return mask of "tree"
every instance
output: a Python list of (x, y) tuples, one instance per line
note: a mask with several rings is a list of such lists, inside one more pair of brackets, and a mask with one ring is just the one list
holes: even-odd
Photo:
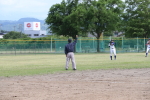
[(25, 34), (18, 32), (12, 31), (8, 33), (3, 36), (4, 39), (14, 39), (23, 38), (27, 38), (29, 37)]
[(99, 41), (100, 37), (102, 34), (102, 33), (106, 34), (104, 33), (111, 32), (117, 30), (118, 26), (119, 22), (120, 24), (121, 18), (122, 17), (120, 17), (122, 13), (124, 5), (122, 1), (120, 0), (97, 0), (99, 1), (95, 0), (85, 0), (84, 4), (87, 11), (84, 16), (86, 16), (84, 21), (86, 26), (88, 27), (85, 27), (89, 32), (97, 38), (97, 52), (100, 52)]
[(71, 36), (71, 37), (75, 38), (75, 37), (78, 33), (79, 28), (77, 26), (77, 17), (76, 12), (77, 6), (79, 2), (79, 0), (67, 0), (67, 2), (65, 2), (64, 0), (60, 3), (62, 4), (57, 4), (52, 6), (49, 11), (48, 17), (46, 18), (46, 22), (49, 26), (49, 28), (52, 32), (54, 34), (67, 36)]
[(124, 13), (124, 17), (125, 29), (124, 27), (125, 32), (125, 36), (128, 37), (146, 37), (146, 38), (150, 36), (150, 18), (149, 20), (150, 16), (150, 0), (125, 0), (126, 6), (125, 15)]
[(120, 16), (122, 12), (123, 8), (123, 2), (120, 0), (83, 0), (83, 2), (79, 4), (79, 0), (67, 0), (67, 2), (64, 1), (64, 0), (60, 3), (62, 4), (57, 4), (52, 6), (49, 11), (48, 17), (46, 18), (46, 22), (49, 26), (49, 28), (52, 32), (53, 33), (58, 35), (71, 36), (74, 38), (76, 34), (85, 35), (89, 33), (93, 34), (97, 39), (98, 40), (97, 43), (98, 43), (97, 48), (97, 52), (100, 52), (99, 48), (99, 40), (102, 33), (106, 33), (108, 32), (115, 31), (117, 28), (118, 24), (120, 21)]

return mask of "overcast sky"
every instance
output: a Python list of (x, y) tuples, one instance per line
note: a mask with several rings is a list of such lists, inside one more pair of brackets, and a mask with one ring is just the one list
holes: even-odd
[(46, 19), (49, 9), (52, 5), (59, 3), (59, 4), (63, 1), (61, 0), (0, 0), (0, 20), (19, 20), (20, 18), (31, 17), (36, 18), (42, 20)]
[(52, 5), (59, 3), (61, 3), (62, 0), (0, 0), (0, 20), (19, 20), (20, 18), (29, 17), (38, 18), (36, 19), (44, 20), (47, 16), (49, 9)]

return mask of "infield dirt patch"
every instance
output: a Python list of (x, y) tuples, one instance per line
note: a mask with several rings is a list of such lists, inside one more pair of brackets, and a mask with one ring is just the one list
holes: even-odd
[(22, 76), (12, 77), (8, 78), (0, 77), (0, 100), (150, 100), (150, 69), (148, 68), (146, 69), (134, 69), (122, 70), (118, 69), (110, 70), (96, 70), (90, 71), (92, 70), (86, 71), (69, 71), (66, 73), (61, 73), (45, 75), (27, 76)]

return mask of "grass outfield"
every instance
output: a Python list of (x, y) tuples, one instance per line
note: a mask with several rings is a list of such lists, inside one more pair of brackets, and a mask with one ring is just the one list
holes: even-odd
[[(10, 77), (13, 76), (21, 76), (43, 74), (66, 72), (65, 68), (64, 68), (66, 60), (66, 58), (64, 54), (39, 54), (35, 55), (12, 55), (0, 56), (0, 76)], [(76, 52), (75, 56), (77, 67), (77, 71), (86, 70), (107, 69), (124, 69), (143, 68), (150, 68), (150, 55), (149, 57), (145, 57), (145, 53), (127, 53), (117, 54), (117, 60), (110, 60), (109, 54), (94, 53), (92, 54), (77, 54)], [(71, 62), (70, 61), (70, 66), (68, 71), (73, 71), (71, 66)]]

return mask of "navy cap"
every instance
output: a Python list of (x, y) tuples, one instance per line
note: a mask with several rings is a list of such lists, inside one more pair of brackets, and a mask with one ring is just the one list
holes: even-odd
[(72, 39), (68, 39), (68, 42), (71, 43), (72, 41)]

